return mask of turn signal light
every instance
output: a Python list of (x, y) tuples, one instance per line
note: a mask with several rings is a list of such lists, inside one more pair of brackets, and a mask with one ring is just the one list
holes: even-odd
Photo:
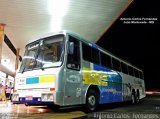
[(50, 88), (50, 91), (55, 91), (55, 88)]

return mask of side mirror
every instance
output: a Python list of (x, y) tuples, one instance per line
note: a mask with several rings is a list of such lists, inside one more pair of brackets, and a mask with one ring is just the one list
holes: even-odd
[(69, 42), (68, 54), (72, 55), (73, 53), (74, 55), (74, 42)]

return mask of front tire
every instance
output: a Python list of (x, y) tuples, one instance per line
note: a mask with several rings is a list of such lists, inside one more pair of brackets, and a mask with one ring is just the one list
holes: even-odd
[(56, 112), (60, 110), (60, 106), (59, 105), (55, 105), (51, 104), (52, 105), (48, 105), (46, 106)]
[(99, 96), (98, 92), (92, 89), (90, 89), (87, 94), (86, 98), (85, 111), (87, 112), (91, 112), (96, 110), (98, 106), (99, 102)]
[(25, 106), (29, 106), (29, 104), (27, 103), (25, 103)]

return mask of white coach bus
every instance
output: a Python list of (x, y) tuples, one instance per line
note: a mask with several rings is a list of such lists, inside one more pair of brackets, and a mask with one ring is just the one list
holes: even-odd
[(93, 111), (97, 108), (98, 104), (110, 103), (117, 102), (128, 101), (132, 101), (132, 103), (138, 103), (140, 99), (145, 98), (145, 84), (143, 78), (143, 72), (138, 68), (106, 51), (95, 44), (92, 43), (78, 35), (70, 32), (62, 31), (62, 32), (50, 34), (42, 37), (33, 42), (29, 43), (26, 47), (25, 53), (19, 70), (16, 75), (15, 82), (14, 93), (12, 99), (13, 103), (19, 103), (36, 104), (47, 105), (60, 106), (66, 106), (83, 104), (83, 105), (87, 111)]

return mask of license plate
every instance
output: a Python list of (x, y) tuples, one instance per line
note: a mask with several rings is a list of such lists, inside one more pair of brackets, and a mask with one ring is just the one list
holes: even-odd
[(26, 98), (24, 99), (29, 100), (33, 100), (33, 97), (31, 96), (26, 96)]

